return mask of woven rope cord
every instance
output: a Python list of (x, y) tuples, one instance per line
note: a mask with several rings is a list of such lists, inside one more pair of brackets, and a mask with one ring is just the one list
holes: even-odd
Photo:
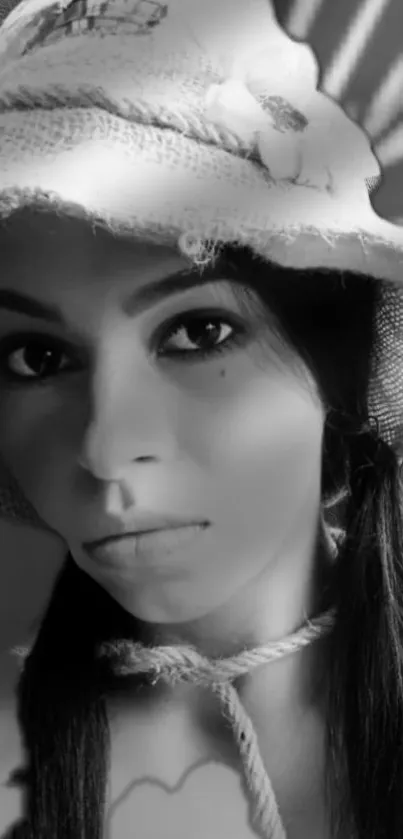
[[(174, 129), (181, 134), (201, 141), (207, 144), (214, 144), (225, 147), (229, 151), (239, 154), (251, 152), (249, 146), (233, 132), (204, 121), (195, 114), (190, 112), (183, 114), (177, 109), (173, 110), (156, 103), (151, 103), (138, 99), (134, 102), (124, 98), (120, 101), (115, 101), (100, 89), (79, 87), (74, 94), (62, 85), (53, 85), (52, 90), (41, 91), (33, 90), (21, 85), (17, 91), (10, 94), (2, 94), (0, 98), (0, 113), (10, 110), (32, 110), (36, 108), (47, 110), (64, 107), (69, 108), (98, 108), (120, 118), (148, 126), (152, 125)], [(256, 161), (260, 158), (256, 152)]]
[[(173, 687), (180, 682), (188, 682), (208, 688), (217, 696), (223, 716), (229, 721), (239, 750), (244, 776), (251, 797), (252, 821), (266, 839), (286, 839), (286, 834), (272, 785), (265, 768), (253, 723), (242, 704), (236, 689), (232, 684), (234, 680), (258, 667), (299, 651), (330, 632), (335, 622), (336, 614), (334, 610), (329, 610), (312, 621), (308, 620), (300, 629), (285, 638), (251, 650), (245, 650), (230, 658), (209, 659), (199, 653), (194, 647), (186, 645), (150, 647), (125, 641), (103, 644), (98, 651), (98, 658), (108, 658), (116, 675), (152, 674), (151, 684), (155, 685), (160, 680)], [(11, 652), (24, 659), (30, 654), (30, 647), (14, 647)]]
[(137, 645), (129, 650), (124, 642), (102, 647), (101, 652), (116, 658), (115, 673), (128, 674), (141, 672), (154, 673), (153, 684), (160, 678), (172, 685), (181, 680), (209, 686), (220, 702), (222, 713), (230, 722), (240, 755), (245, 779), (252, 798), (251, 804), (254, 808), (252, 820), (268, 839), (287, 839), (273, 788), (262, 758), (253, 724), (242, 704), (236, 690), (230, 682), (264, 664), (276, 661), (309, 645), (330, 630), (334, 624), (335, 612), (330, 610), (313, 622), (309, 621), (298, 631), (278, 642), (268, 644), (261, 648), (243, 652), (229, 659), (219, 659), (213, 662), (199, 654), (197, 650), (187, 647), (159, 647), (150, 649)]

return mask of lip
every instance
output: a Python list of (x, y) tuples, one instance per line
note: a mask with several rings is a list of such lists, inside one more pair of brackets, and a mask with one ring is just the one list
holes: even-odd
[(84, 542), (83, 546), (85, 550), (90, 551), (101, 546), (116, 542), (122, 539), (137, 537), (144, 534), (154, 533), (160, 531), (174, 530), (189, 526), (208, 526), (210, 522), (193, 519), (179, 519), (172, 516), (142, 516), (135, 524), (115, 526), (109, 530), (107, 528), (104, 536), (95, 540)]
[(172, 564), (180, 560), (180, 553), (204, 532), (208, 528), (209, 524), (199, 522), (191, 525), (184, 525), (167, 528), (162, 528), (103, 539), (97, 543), (90, 543), (86, 548), (86, 552), (97, 565), (107, 569), (117, 568), (131, 571), (137, 568), (146, 568), (158, 566), (169, 571)]

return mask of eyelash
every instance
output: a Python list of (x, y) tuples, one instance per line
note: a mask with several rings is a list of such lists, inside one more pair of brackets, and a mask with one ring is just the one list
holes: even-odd
[[(168, 327), (158, 330), (159, 335), (164, 334), (166, 342), (180, 331), (180, 327), (189, 327), (192, 322), (217, 323), (230, 325), (233, 333), (213, 349), (192, 351), (182, 350), (172, 351), (165, 354), (168, 357), (181, 357), (182, 363), (198, 363), (224, 353), (230, 352), (233, 347), (242, 345), (249, 331), (242, 325), (217, 312), (206, 312), (199, 310), (194, 310), (175, 317)], [(58, 340), (31, 332), (25, 332), (5, 338), (0, 343), (0, 376), (15, 385), (27, 387), (43, 386), (58, 374), (51, 374), (47, 376), (27, 377), (11, 372), (7, 366), (7, 359), (15, 351), (26, 348), (29, 344), (42, 347), (44, 352), (48, 349), (68, 355), (69, 348), (67, 344)], [(59, 376), (78, 371), (75, 369), (62, 372)], [(158, 356), (164, 354), (158, 352)]]

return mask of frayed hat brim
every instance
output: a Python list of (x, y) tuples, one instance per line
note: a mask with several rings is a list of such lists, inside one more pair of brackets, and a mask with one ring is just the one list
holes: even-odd
[(28, 207), (80, 216), (104, 227), (116, 235), (141, 238), (165, 244), (175, 244), (181, 235), (190, 234), (200, 239), (248, 246), (257, 254), (287, 267), (341, 269), (403, 284), (403, 229), (379, 218), (366, 198), (352, 190), (350, 196), (290, 181), (275, 181), (260, 164), (179, 134), (173, 130), (138, 124), (129, 124), (121, 118), (97, 109), (38, 110), (0, 114), (0, 219), (5, 220), (16, 211)]

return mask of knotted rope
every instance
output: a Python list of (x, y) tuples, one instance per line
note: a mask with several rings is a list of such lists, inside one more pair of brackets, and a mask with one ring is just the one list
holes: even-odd
[(153, 686), (160, 680), (171, 686), (184, 682), (210, 688), (219, 699), (223, 716), (230, 722), (242, 761), (244, 776), (251, 795), (251, 821), (266, 839), (287, 839), (273, 788), (264, 766), (253, 724), (243, 706), (232, 682), (257, 667), (279, 659), (309, 645), (330, 631), (335, 621), (335, 610), (330, 610), (313, 621), (308, 621), (301, 629), (282, 640), (242, 652), (230, 658), (207, 659), (194, 648), (188, 645), (149, 647), (124, 641), (103, 644), (98, 651), (99, 657), (109, 658), (115, 675), (151, 674)]
[[(151, 647), (125, 640), (104, 643), (97, 649), (97, 657), (109, 659), (113, 672), (119, 676), (141, 674), (152, 674), (151, 683), (154, 687), (159, 680), (171, 686), (183, 682), (208, 687), (218, 698), (223, 716), (229, 721), (235, 738), (241, 759), (244, 776), (251, 795), (250, 807), (252, 823), (266, 839), (286, 839), (286, 834), (273, 788), (264, 765), (253, 724), (242, 704), (236, 689), (231, 682), (258, 667), (280, 659), (305, 647), (329, 633), (335, 624), (336, 613), (333, 608), (312, 620), (308, 620), (300, 629), (280, 641), (269, 643), (251, 650), (245, 650), (229, 658), (220, 657), (210, 659), (202, 655), (192, 645), (159, 646)], [(10, 652), (24, 660), (29, 655), (30, 647), (14, 647)]]

